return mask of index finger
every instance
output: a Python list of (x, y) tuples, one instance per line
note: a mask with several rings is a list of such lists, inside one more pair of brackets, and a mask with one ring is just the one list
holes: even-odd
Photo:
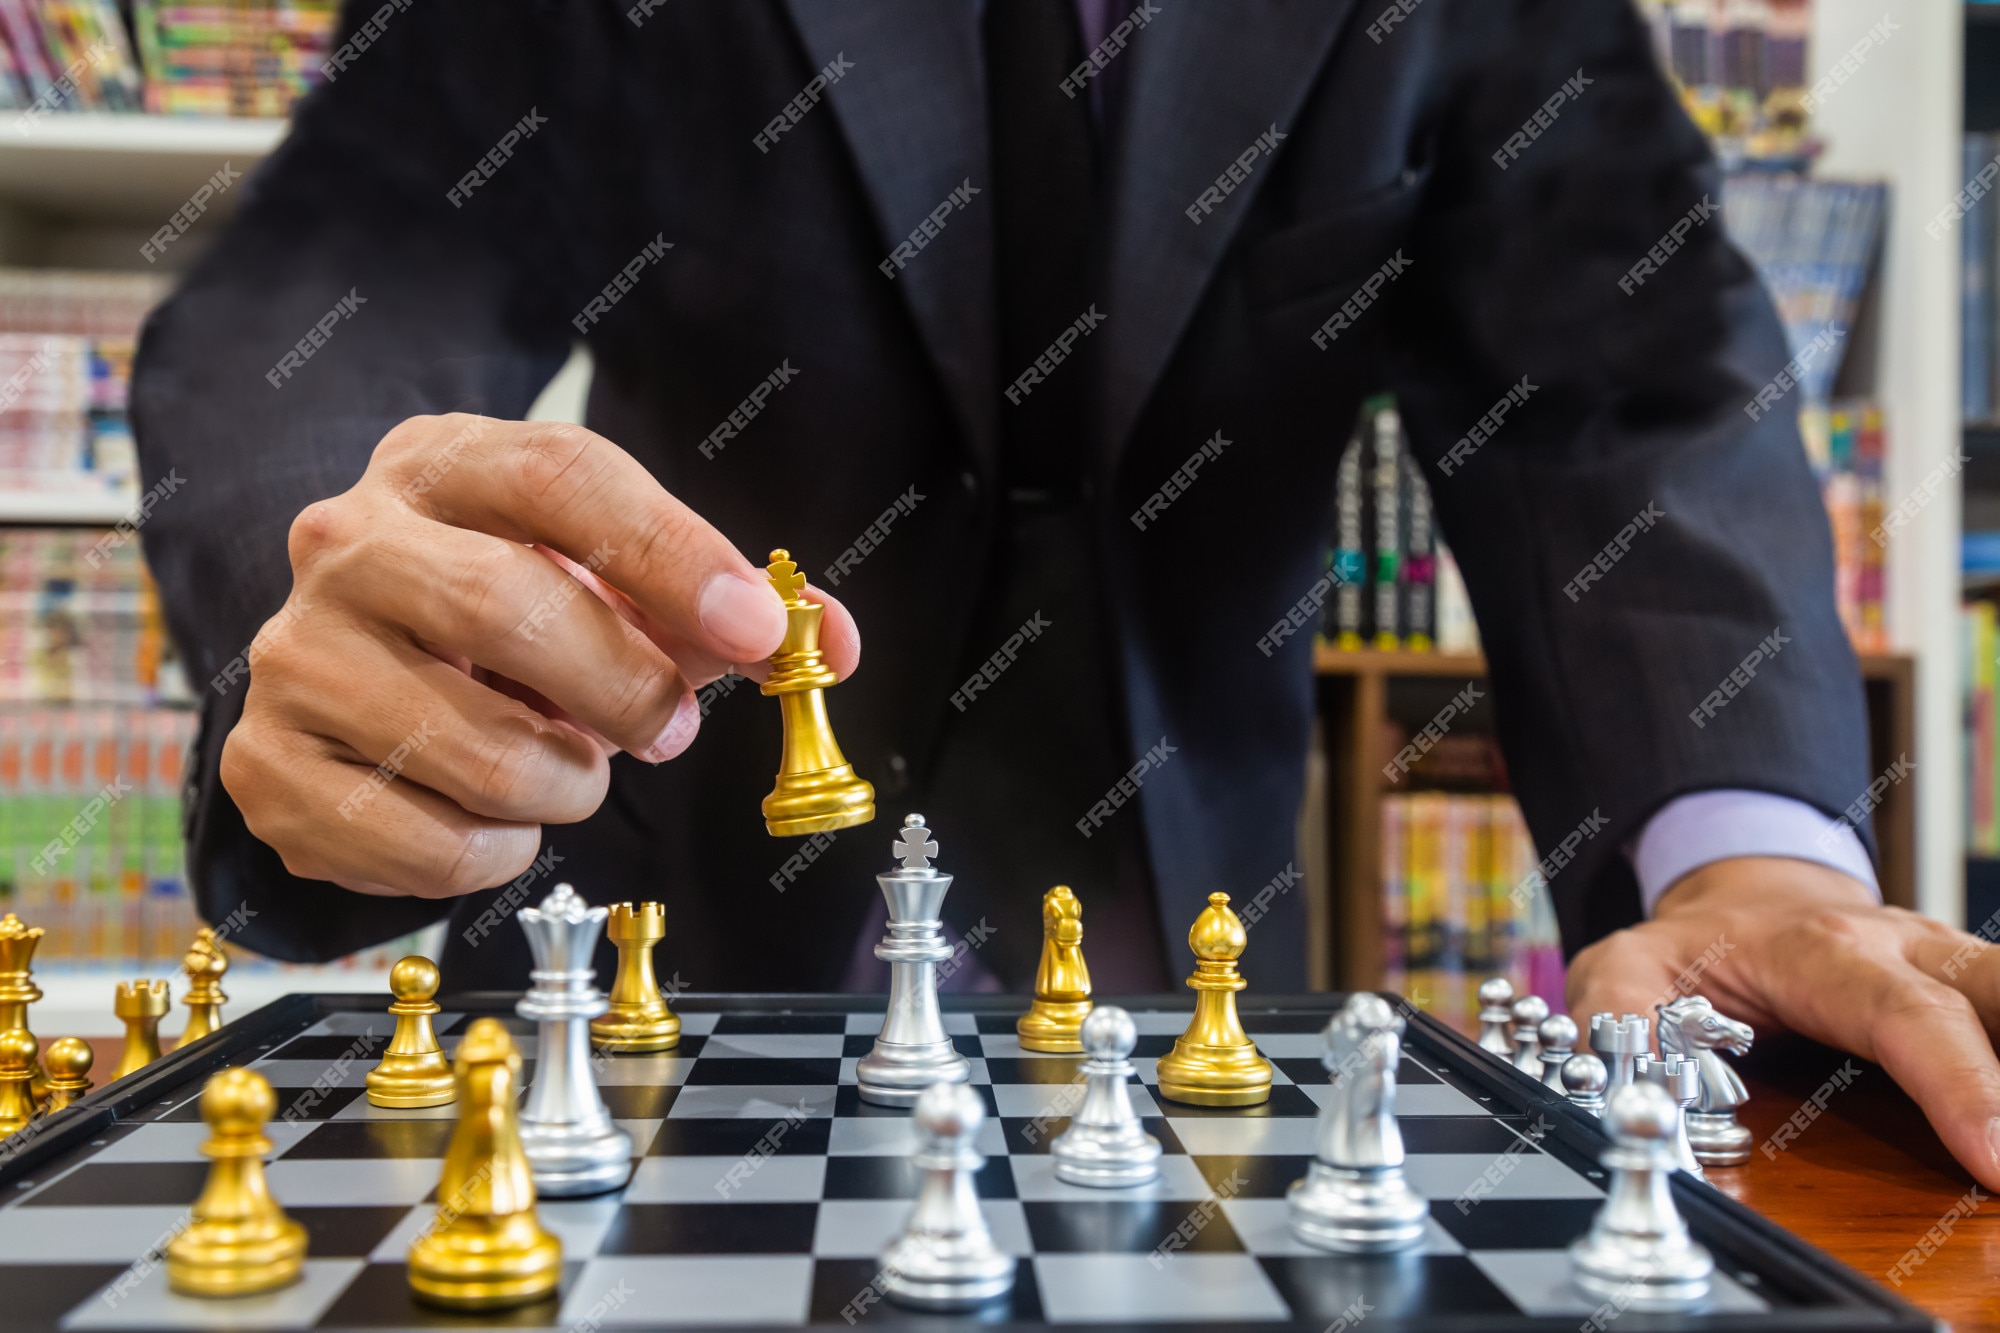
[[(554, 549), (619, 589), (671, 633), (724, 662), (759, 662), (775, 652), (785, 632), (784, 606), (764, 574), (703, 518), (664, 489), (638, 462), (611, 442), (580, 426), (451, 416), (440, 420), (412, 419), (388, 434), (378, 451), (406, 503), (441, 522)], [(440, 449), (434, 438), (448, 422), (457, 426)]]

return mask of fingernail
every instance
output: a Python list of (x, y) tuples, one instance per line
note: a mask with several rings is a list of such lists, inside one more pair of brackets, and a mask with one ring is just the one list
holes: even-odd
[(784, 605), (769, 584), (752, 582), (730, 573), (713, 575), (699, 595), (697, 610), (702, 627), (728, 649), (727, 658), (732, 661), (760, 661), (775, 651), (786, 629)]
[(691, 691), (684, 694), (671, 719), (652, 745), (638, 755), (644, 761), (657, 764), (672, 759), (687, 749), (697, 733), (702, 719), (696, 695)]

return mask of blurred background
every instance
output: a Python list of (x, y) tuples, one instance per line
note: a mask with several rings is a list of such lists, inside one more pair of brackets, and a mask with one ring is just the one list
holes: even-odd
[[(344, 35), (334, 0), (0, 0), (0, 908), (46, 931), (34, 961), (42, 1032), (109, 1033), (114, 980), (176, 974), (198, 923), (182, 870), (179, 781), (206, 681), (187, 679), (166, 636), (135, 532), (173, 478), (138, 481), (125, 404), (134, 339), (148, 310), (213, 239)], [(1945, 0), (1643, 0), (1659, 56), (1724, 163), (1723, 217), (1769, 283), (1796, 349), (1836, 327), (1838, 356), (1814, 364), (1795, 402), (1837, 544), (1839, 604), (1866, 676), (1876, 772), (1905, 757), (1915, 773), (1887, 790), (1875, 814), (1887, 897), (1938, 918), (2000, 937), (2000, 796), (1994, 774), (2000, 538), (2000, 195), (1960, 196), (2000, 152), (2000, 3)], [(1327, 562), (1338, 577), (1317, 648), (1323, 703), (1296, 868), (1308, 896), (1315, 985), (1395, 988), (1448, 1019), (1465, 1020), (1478, 979), (1506, 972), (1520, 989), (1560, 996), (1562, 964), (1551, 914), (1485, 710), (1473, 710), (1408, 773), (1385, 778), (1383, 764), (1482, 668), (1477, 624), (1404, 444), (1395, 402), (1381, 398), (1354, 422), (1326, 421), (1326, 448), (1343, 451)], [(234, 1015), (287, 990), (384, 989), (387, 965), (424, 942), (396, 941), (326, 968), (281, 967), (234, 948), (227, 985)], [(581, 346), (531, 415), (577, 421), (591, 369)]]

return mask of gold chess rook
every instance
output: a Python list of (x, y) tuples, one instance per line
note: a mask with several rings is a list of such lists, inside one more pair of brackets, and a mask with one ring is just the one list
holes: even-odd
[(836, 674), (826, 666), (818, 641), (825, 607), (803, 599), (805, 579), (785, 549), (772, 550), (767, 575), (786, 606), (787, 628), (760, 692), (779, 698), (783, 728), (781, 764), (774, 789), (761, 806), (771, 836), (796, 836), (842, 829), (871, 821), (875, 817), (874, 790), (846, 761), (833, 734), (826, 710), (824, 690), (838, 682)]
[(1091, 1011), (1091, 983), (1081, 948), (1083, 932), (1080, 904), (1070, 887), (1059, 885), (1046, 892), (1043, 903), (1044, 942), (1035, 981), (1034, 998), (1029, 1012), (1016, 1023), (1020, 1047), (1026, 1050), (1048, 1053), (1081, 1053), (1081, 1025)]
[(114, 999), (114, 1013), (126, 1026), (125, 1042), (121, 1059), (111, 1076), (114, 1080), (134, 1073), (161, 1057), (161, 1049), (158, 1029), (160, 1021), (172, 1006), (169, 984), (166, 980), (141, 981), (117, 983)]
[(166, 1254), (169, 1286), (183, 1294), (207, 1297), (243, 1296), (275, 1290), (300, 1278), (308, 1241), (304, 1228), (287, 1216), (268, 1190), (262, 1158), (274, 1147), (263, 1131), (277, 1103), (269, 1083), (253, 1070), (237, 1067), (223, 1070), (209, 1079), (201, 1096), (200, 1112), (211, 1133), (201, 1150), (212, 1162), (202, 1193), (191, 1208), (189, 1225), (169, 1243)]
[(1189, 1027), (1157, 1065), (1158, 1089), (1168, 1099), (1196, 1105), (1245, 1106), (1268, 1101), (1274, 1069), (1244, 1032), (1236, 1009), (1235, 994), (1247, 985), (1236, 964), (1248, 944), (1244, 924), (1230, 908), (1228, 894), (1212, 893), (1189, 933), (1188, 942), (1198, 961), (1186, 984), (1197, 992), (1196, 1008)]
[(372, 1105), (390, 1108), (419, 1108), (448, 1104), (456, 1097), (456, 1079), (434, 1032), (432, 1017), (441, 1010), (433, 998), (441, 982), (438, 967), (427, 958), (414, 955), (399, 960), (390, 971), (389, 984), (394, 1001), (386, 1011), (396, 1019), (392, 1038), (379, 1063), (365, 1075), (366, 1097)]
[(681, 1023), (661, 993), (654, 966), (653, 949), (664, 936), (664, 908), (659, 902), (614, 904), (610, 909), (605, 934), (618, 950), (618, 965), (606, 1013), (590, 1021), (590, 1041), (602, 1050), (617, 1052), (648, 1052), (670, 1049), (679, 1043)]

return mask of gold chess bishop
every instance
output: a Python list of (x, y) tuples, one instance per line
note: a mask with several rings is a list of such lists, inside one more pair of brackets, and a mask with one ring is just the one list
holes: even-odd
[(209, 1297), (249, 1295), (273, 1290), (299, 1279), (308, 1243), (304, 1227), (287, 1217), (268, 1189), (262, 1158), (274, 1147), (263, 1131), (276, 1106), (276, 1096), (265, 1078), (248, 1068), (233, 1067), (211, 1076), (200, 1098), (201, 1116), (211, 1132), (201, 1151), (212, 1160), (205, 1186), (191, 1209), (189, 1225), (167, 1246), (168, 1285), (182, 1294)]
[(366, 1099), (373, 1105), (392, 1108), (418, 1108), (448, 1104), (456, 1097), (456, 1079), (434, 1032), (432, 1017), (441, 1010), (433, 998), (441, 982), (437, 966), (427, 958), (414, 955), (399, 960), (391, 969), (389, 985), (394, 1001), (386, 1011), (396, 1019), (390, 1042), (377, 1066), (365, 1075)]
[(653, 960), (654, 947), (665, 935), (663, 906), (656, 902), (614, 904), (609, 910), (605, 934), (618, 950), (618, 963), (606, 1013), (589, 1021), (590, 1039), (599, 1049), (616, 1052), (648, 1052), (670, 1049), (679, 1043), (681, 1023), (660, 991)]
[(1091, 983), (1081, 947), (1083, 932), (1080, 903), (1069, 886), (1057, 885), (1044, 895), (1042, 916), (1044, 937), (1031, 1008), (1017, 1023), (1018, 1042), (1023, 1049), (1047, 1053), (1081, 1053), (1081, 1025), (1091, 1011)]
[(191, 984), (182, 1002), (188, 1011), (188, 1020), (179, 1044), (185, 1045), (218, 1029), (223, 1023), (222, 1006), (228, 998), (221, 988), (222, 978), (229, 968), (229, 961), (213, 929), (203, 926), (181, 962)]
[(840, 751), (827, 716), (824, 691), (838, 681), (818, 645), (824, 607), (802, 597), (806, 579), (784, 549), (772, 550), (767, 575), (786, 606), (787, 629), (760, 692), (779, 698), (783, 730), (781, 766), (774, 789), (761, 804), (770, 835), (781, 837), (832, 831), (869, 822), (875, 817), (874, 788), (857, 775)]
[(1197, 991), (1196, 1009), (1188, 1028), (1157, 1066), (1158, 1089), (1165, 1098), (1195, 1105), (1242, 1106), (1264, 1102), (1269, 1098), (1274, 1069), (1244, 1032), (1236, 1009), (1235, 994), (1246, 986), (1236, 963), (1247, 946), (1246, 928), (1230, 907), (1227, 893), (1210, 893), (1207, 907), (1197, 918), (1187, 938), (1198, 964), (1186, 984)]
[(114, 1013), (126, 1026), (125, 1042), (121, 1059), (112, 1076), (114, 1080), (134, 1073), (162, 1057), (158, 1025), (171, 1006), (170, 985), (166, 980), (141, 981), (117, 983), (114, 999)]
[(536, 1190), (519, 1134), (520, 1056), (502, 1023), (488, 1016), (472, 1023), (459, 1046), (455, 1064), (460, 1109), (436, 1191), (440, 1207), (435, 1224), (411, 1243), (406, 1273), (413, 1293), (419, 1300), (456, 1309), (495, 1310), (531, 1303), (555, 1292), (561, 1275), (562, 1251), (559, 1240), (540, 1225), (536, 1210)]
[[(30, 972), (34, 951), (45, 933), (40, 927), (27, 927), (11, 912), (0, 918), (0, 1031), (29, 1029), (28, 1005), (41, 999), (43, 993), (32, 981)], [(38, 1102), (47, 1094), (47, 1086), (40, 1060), (31, 1058), (31, 1093)]]

